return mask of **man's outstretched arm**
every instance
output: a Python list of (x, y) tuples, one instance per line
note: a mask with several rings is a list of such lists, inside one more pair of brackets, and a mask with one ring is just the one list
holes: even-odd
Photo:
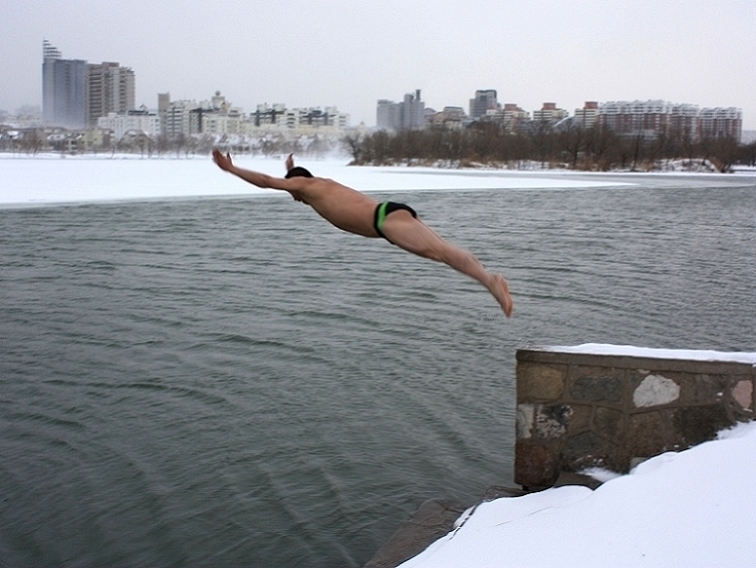
[(213, 149), (213, 159), (219, 168), (232, 174), (258, 187), (283, 190), (291, 192), (301, 189), (301, 183), (303, 178), (288, 179), (276, 177), (238, 167), (233, 164), (230, 154), (223, 155), (219, 150)]

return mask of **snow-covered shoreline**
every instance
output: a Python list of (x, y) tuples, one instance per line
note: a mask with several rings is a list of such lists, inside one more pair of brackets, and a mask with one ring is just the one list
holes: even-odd
[(667, 359), (680, 360), (729, 362), (749, 364), (756, 366), (756, 352), (731, 352), (696, 350), (646, 348), (631, 346), (601, 344), (592, 343), (575, 346), (551, 346), (538, 348), (542, 350), (563, 353), (620, 356), (644, 358)]
[(753, 480), (756, 473), (756, 422), (749, 422), (720, 433), (719, 438), (678, 453), (666, 453), (650, 459), (636, 467), (630, 474), (610, 479), (594, 491), (582, 486), (565, 486), (514, 498), (504, 498), (481, 504), (462, 515), (451, 533), (431, 545), (421, 554), (402, 564), (402, 568), (436, 568), (468, 566), (478, 568), (536, 567), (541, 568), (571, 566), (595, 567), (686, 566), (717, 566), (740, 567), (752, 566), (754, 557), (753, 514), (756, 502)]
[[(107, 154), (68, 156), (46, 154), (24, 157), (0, 153), (0, 172), (4, 182), (0, 190), (0, 207), (34, 207), (54, 205), (142, 200), (161, 200), (224, 197), (282, 196), (281, 192), (256, 188), (220, 172), (208, 156), (178, 156), (169, 154), (151, 158), (128, 154)], [(534, 190), (626, 189), (649, 183), (665, 185), (685, 180), (685, 184), (749, 184), (755, 179), (752, 175), (728, 174), (705, 174), (655, 173), (643, 174), (584, 172), (553, 170), (440, 169), (431, 167), (383, 166), (348, 166), (346, 159), (303, 159), (297, 161), (324, 177), (330, 177), (363, 191), (399, 192), (426, 191)], [(283, 174), (283, 158), (240, 155), (234, 159), (241, 166), (274, 174)]]

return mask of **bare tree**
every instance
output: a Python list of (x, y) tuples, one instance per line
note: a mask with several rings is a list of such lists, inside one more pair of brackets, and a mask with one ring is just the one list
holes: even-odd
[(340, 139), (341, 146), (349, 153), (352, 158), (352, 163), (356, 164), (360, 163), (360, 159), (363, 151), (363, 143), (364, 137), (360, 134), (348, 134)]
[(578, 160), (585, 145), (585, 130), (581, 127), (576, 125), (571, 121), (563, 127), (558, 136), (558, 139), (562, 149), (567, 154), (572, 170), (577, 169)]
[(732, 166), (737, 161), (739, 154), (738, 144), (733, 137), (725, 136), (721, 136), (713, 140), (711, 152), (711, 160), (720, 172), (724, 173), (728, 173), (732, 172)]
[(529, 132), (532, 145), (538, 159), (541, 163), (544, 168), (550, 155), (552, 145), (551, 126), (548, 121), (539, 121), (533, 123)]

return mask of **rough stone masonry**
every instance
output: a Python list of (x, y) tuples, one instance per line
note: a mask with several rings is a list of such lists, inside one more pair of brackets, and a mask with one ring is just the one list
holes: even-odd
[(667, 451), (678, 451), (714, 438), (719, 431), (738, 422), (754, 419), (756, 380), (756, 367), (752, 363), (727, 360), (701, 360), (697, 358), (665, 358), (670, 352), (660, 351), (660, 357), (648, 356), (650, 350), (643, 350), (640, 357), (620, 351), (616, 354), (561, 351), (555, 348), (517, 350), (517, 401), (515, 468), (515, 482), (528, 489), (538, 489), (552, 486), (562, 472), (580, 472), (594, 466), (625, 473), (641, 461)]

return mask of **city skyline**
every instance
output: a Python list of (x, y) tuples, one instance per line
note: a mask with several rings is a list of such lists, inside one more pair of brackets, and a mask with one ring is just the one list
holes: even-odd
[(40, 3), (11, 3), (0, 22), (0, 109), (10, 111), (26, 104), (42, 106), (40, 42), (46, 38), (69, 58), (93, 62), (118, 61), (134, 70), (137, 77), (136, 106), (156, 107), (158, 93), (170, 91), (172, 99), (201, 99), (218, 89), (248, 112), (263, 102), (301, 107), (333, 105), (351, 116), (351, 125), (375, 125), (378, 99), (398, 100), (420, 88), (427, 106), (440, 110), (449, 105), (466, 109), (475, 90), (496, 89), (501, 103), (514, 103), (530, 111), (541, 108), (544, 102), (553, 102), (572, 113), (587, 100), (665, 100), (687, 102), (704, 107), (735, 107), (743, 109), (743, 130), (756, 130), (756, 59), (753, 47), (756, 43), (756, 3), (737, 0), (718, 2), (716, 15), (705, 2), (587, 1), (568, 6), (546, 1), (530, 5), (448, 1), (440, 4), (415, 1), (360, 7), (339, 0), (326, 0), (313, 7), (285, 1), (277, 12), (250, 10), (246, 3), (232, 0), (221, 6), (200, 1), (169, 12), (174, 5), (162, 0), (107, 7), (91, 0), (71, 4), (53, 0)]

